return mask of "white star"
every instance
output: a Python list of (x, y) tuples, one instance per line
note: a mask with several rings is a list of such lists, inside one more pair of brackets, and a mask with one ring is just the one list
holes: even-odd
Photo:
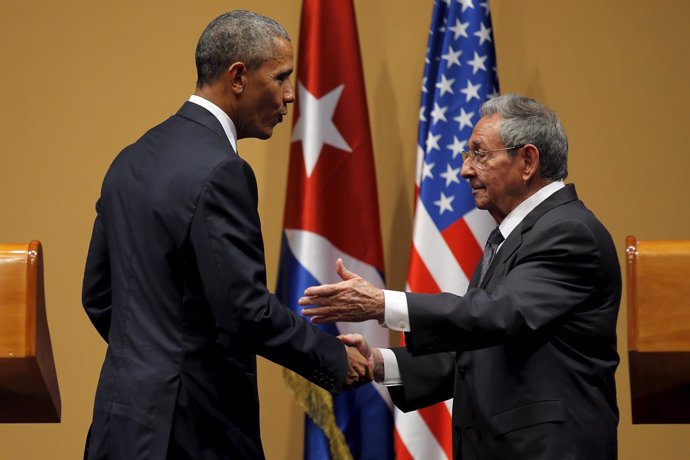
[(485, 64), (486, 59), (487, 61), (488, 55), (483, 56), (479, 56), (477, 52), (475, 50), (474, 54), (474, 58), (466, 63), (470, 64), (473, 68), (473, 74), (476, 74), (479, 69), (484, 70), (482, 71), (487, 71)]
[(440, 89), (441, 91), (440, 95), (442, 96), (447, 92), (453, 94), (454, 92), (452, 88), (452, 85), (455, 81), (455, 79), (447, 79), (444, 74), (441, 74), (441, 81), (436, 84), (435, 87)]
[(448, 107), (440, 107), (435, 101), (434, 104), (434, 108), (430, 114), (433, 120), (431, 123), (435, 125), (439, 120), (446, 122), (447, 120), (445, 116), (445, 112), (447, 111)]
[(438, 32), (443, 35), (445, 33), (447, 21), (447, 18), (444, 17), (443, 20), (443, 24), (438, 28)]
[(470, 25), (469, 21), (464, 23), (462, 23), (456, 18), (455, 26), (449, 27), (450, 31), (454, 32), (454, 40), (458, 40), (459, 37), (462, 36), (466, 38), (470, 38), (467, 34), (467, 29)]
[(424, 113), (425, 107), (426, 106), (422, 106), (421, 108), (420, 106), (419, 119), (421, 121), (426, 122), (427, 120)]
[(423, 165), (422, 175), (422, 179), (423, 181), (426, 177), (427, 178), (433, 179), (433, 175), (431, 171), (436, 163), (428, 163), (424, 162)]
[(422, 87), (421, 89), (423, 93), (427, 93), (428, 92), (426, 87), (427, 83), (427, 76), (424, 76), (423, 79), (422, 83)]
[(471, 82), (468, 78), (467, 83), (467, 87), (459, 91), (466, 95), (466, 102), (468, 102), (473, 98), (481, 99), (480, 98), (478, 92), (479, 88), (481, 87), (481, 83), (473, 86)]
[(440, 150), (440, 148), (438, 142), (441, 138), (441, 134), (435, 135), (435, 136), (430, 132), (429, 132), (427, 137), (426, 144), (426, 151), (428, 154), (431, 150), (435, 149)]
[(463, 5), (462, 6), (461, 12), (464, 13), (468, 7), (474, 9), (473, 1), (471, 0), (456, 0)]
[(493, 87), (492, 90), (492, 92), (487, 95), (487, 99), (490, 99), (499, 96), (499, 95), (498, 91), (496, 87)]
[(453, 144), (450, 144), (445, 147), (449, 148), (452, 151), (453, 155), (453, 159), (460, 155), (462, 151), (464, 151), (466, 147), (467, 141), (459, 141), (457, 137), (455, 135), (454, 138)]
[(480, 25), (480, 30), (472, 34), (480, 38), (480, 46), (486, 41), (492, 42), (491, 35), (490, 37), (491, 32), (491, 28), (486, 28), (484, 24), (482, 22)]
[(480, 5), (482, 7), (485, 9), (485, 17), (488, 17), (489, 13), (489, 5), (488, 1), (484, 1), (486, 2), (481, 2)]
[(459, 58), (462, 53), (462, 50), (454, 51), (452, 47), (448, 47), (448, 53), (441, 55), (441, 58), (447, 60), (447, 68), (451, 68), (453, 64), (461, 65)]
[(464, 108), (461, 108), (461, 112), (458, 116), (453, 118), (453, 120), (459, 122), (459, 130), (466, 126), (467, 127), (472, 128), (473, 126), (471, 119), (474, 114), (474, 112), (465, 113)]
[(439, 214), (442, 215), (446, 211), (453, 211), (453, 208), (451, 204), (455, 197), (453, 195), (446, 197), (442, 191), (441, 194), (440, 199), (432, 203), (439, 206)]
[(460, 182), (458, 178), (461, 169), (460, 167), (456, 168), (452, 168), (448, 162), (446, 172), (440, 174), (446, 181), (446, 187), (447, 187), (454, 182), (459, 184)]
[(298, 81), (298, 97), (300, 98), (301, 110), (300, 116), (295, 125), (292, 136), (291, 142), (301, 140), (307, 176), (311, 175), (321, 153), (323, 145), (327, 144), (347, 152), (353, 152), (334, 124), (332, 118), (345, 85), (339, 86), (319, 99), (314, 96)]

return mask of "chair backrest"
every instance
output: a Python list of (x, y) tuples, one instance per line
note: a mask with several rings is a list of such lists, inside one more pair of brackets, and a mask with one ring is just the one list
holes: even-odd
[(628, 327), (628, 347), (630, 351), (649, 352), (661, 351), (668, 352), (690, 351), (690, 240), (638, 241), (633, 235), (626, 239)]
[(0, 423), (43, 422), (59, 422), (61, 415), (61, 402), (46, 313), (44, 287), (42, 246), (37, 240), (26, 244), (0, 244), (0, 400)]
[(23, 357), (33, 355), (35, 351), (35, 313), (38, 300), (38, 289), (37, 289), (40, 243), (33, 242), (28, 244), (0, 244), (0, 357)]

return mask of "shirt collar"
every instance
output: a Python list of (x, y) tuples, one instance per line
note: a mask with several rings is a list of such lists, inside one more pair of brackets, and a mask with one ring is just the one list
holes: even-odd
[(565, 186), (564, 181), (556, 181), (550, 183), (543, 187), (531, 196), (521, 203), (505, 217), (499, 226), (502, 235), (507, 239), (510, 234), (522, 221), (528, 214), (551, 195)]
[(197, 95), (191, 95), (188, 101), (203, 107), (212, 113), (218, 120), (223, 128), (234, 151), (237, 152), (237, 134), (235, 125), (229, 116), (219, 107), (210, 101)]

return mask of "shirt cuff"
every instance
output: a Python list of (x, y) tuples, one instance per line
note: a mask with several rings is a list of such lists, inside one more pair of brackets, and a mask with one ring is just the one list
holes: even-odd
[(401, 385), (402, 381), (399, 368), (395, 354), (392, 350), (384, 348), (380, 349), (383, 358), (384, 372), (384, 381), (379, 383), (385, 386), (390, 386)]
[(389, 329), (404, 332), (410, 332), (409, 314), (406, 296), (404, 292), (387, 290), (383, 290), (385, 302), (384, 319), (384, 325)]

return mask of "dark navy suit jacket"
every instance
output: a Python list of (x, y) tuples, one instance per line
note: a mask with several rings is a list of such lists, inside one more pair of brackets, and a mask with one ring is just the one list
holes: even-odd
[(478, 286), (479, 268), (475, 272), (466, 296), (407, 294), (411, 331), (406, 337), (407, 349), (395, 349), (404, 386), (389, 388), (394, 403), (405, 412), (453, 397), (454, 455), (456, 459), (554, 459), (615, 459), (617, 455), (617, 409), (614, 373), (619, 361), (616, 349), (616, 324), (621, 292), (621, 274), (616, 251), (609, 233), (578, 198), (573, 185), (567, 185), (536, 207), (506, 239), (491, 265), (482, 285)]
[(344, 382), (347, 364), (345, 348), (336, 337), (319, 331), (306, 320), (287, 309), (267, 290), (255, 177), (249, 165), (235, 153), (217, 119), (205, 109), (188, 101), (177, 113), (118, 154), (104, 178), (84, 276), (83, 305), (91, 321), (109, 345), (98, 384), (88, 450), (88, 459), (150, 460), (172, 458), (215, 459), (263, 459), (259, 430), (259, 408), (256, 377), (256, 353), (289, 368), (330, 391), (338, 391)]

